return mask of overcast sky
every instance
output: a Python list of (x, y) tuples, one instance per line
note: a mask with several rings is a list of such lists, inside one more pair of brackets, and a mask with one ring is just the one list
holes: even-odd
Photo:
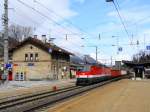
[[(98, 46), (98, 57), (99, 61), (106, 63), (110, 63), (111, 55), (114, 60), (131, 59), (133, 55), (138, 51), (147, 48), (144, 46), (149, 45), (150, 39), (149, 40), (150, 30), (150, 12), (149, 14), (150, 6), (150, 1), (146, 0), (115, 0), (115, 3), (119, 5), (118, 8), (123, 19), (125, 25), (127, 29), (128, 35), (125, 31), (114, 6), (113, 3), (106, 3), (105, 0), (9, 0), (9, 8), (14, 8), (9, 10), (9, 24), (17, 24), (26, 26), (30, 26), (34, 28), (34, 34), (40, 35), (45, 34), (49, 37), (56, 38), (54, 42), (58, 45), (73, 52), (84, 54), (88, 54), (95, 58), (95, 47), (88, 47), (91, 46)], [(2, 17), (3, 5), (3, 0), (0, 1), (1, 10), (0, 14)], [(122, 52), (117, 53), (117, 46), (121, 47), (123, 48)], [(137, 40), (141, 43), (139, 46), (129, 44), (136, 44)], [(1, 23), (0, 28), (2, 30), (2, 25)], [(65, 33), (67, 35), (67, 41)], [(26, 4), (22, 4), (21, 1), (24, 3)], [(100, 38), (98, 37), (100, 33)]]

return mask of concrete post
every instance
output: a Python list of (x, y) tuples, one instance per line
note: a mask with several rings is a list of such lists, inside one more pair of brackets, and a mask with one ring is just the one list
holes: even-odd
[[(9, 63), (8, 50), (8, 0), (4, 0), (4, 19), (3, 17), (4, 25), (4, 63), (5, 65)], [(8, 71), (5, 67), (4, 72), (4, 76), (2, 77), (7, 79), (8, 77)]]
[(143, 70), (142, 74), (142, 78), (145, 79), (145, 74)]

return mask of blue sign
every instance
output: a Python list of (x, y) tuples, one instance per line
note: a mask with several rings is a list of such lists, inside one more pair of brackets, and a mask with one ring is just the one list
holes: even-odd
[(34, 63), (28, 63), (28, 66), (34, 66)]
[(149, 50), (150, 50), (150, 46), (146, 46), (146, 49)]
[(50, 47), (48, 52), (51, 53), (52, 53), (52, 49)]
[(121, 46), (120, 48), (119, 46), (118, 51), (122, 51), (123, 50)]
[(7, 64), (6, 63), (5, 68), (8, 69), (12, 68), (12, 64)]

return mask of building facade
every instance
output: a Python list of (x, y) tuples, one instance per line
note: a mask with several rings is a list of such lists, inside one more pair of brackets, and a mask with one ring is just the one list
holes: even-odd
[(55, 45), (51, 45), (50, 43), (44, 42), (41, 41), (36, 38), (31, 38), (31, 37), (26, 39), (14, 48), (10, 50), (10, 51), (12, 55), (12, 63), (13, 67), (12, 70), (13, 80), (54, 80), (65, 79), (70, 78), (70, 55), (72, 55), (71, 53)]

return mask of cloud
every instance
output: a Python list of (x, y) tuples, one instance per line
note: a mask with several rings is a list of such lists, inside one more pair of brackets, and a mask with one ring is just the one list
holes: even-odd
[(102, 24), (96, 27), (93, 32), (98, 32), (107, 33), (111, 33), (112, 31), (115, 32), (120, 31), (121, 27), (122, 27), (121, 24), (113, 21), (109, 22), (108, 22), (104, 24)]
[[(120, 10), (120, 13), (125, 23), (130, 26), (133, 25), (135, 25), (135, 23), (138, 24), (145, 24), (149, 22), (150, 21), (149, 6), (150, 5), (145, 5), (143, 6), (134, 7), (130, 8), (126, 9), (126, 8), (122, 10)], [(109, 12), (107, 15), (110, 17), (114, 17), (116, 19), (117, 17), (117, 19), (119, 18), (117, 12), (118, 11), (111, 11), (113, 12)]]
[[(71, 11), (70, 5), (70, 1), (68, 0), (60, 0), (62, 1), (58, 0), (40, 0), (42, 4), (44, 4), (47, 8), (51, 10), (52, 13), (52, 11), (57, 13), (55, 14), (58, 15), (62, 17), (64, 18), (62, 19), (66, 18), (69, 18), (77, 15), (77, 12), (76, 12), (72, 10)], [(39, 5), (36, 6), (41, 7)]]
[[(21, 24), (23, 23), (29, 25), (35, 25), (31, 20), (31, 19), (37, 22), (34, 23), (39, 23), (38, 25), (36, 24), (36, 27), (40, 27), (40, 25), (46, 22), (51, 23), (57, 23), (61, 22), (65, 19), (68, 19), (72, 17), (77, 15), (77, 13), (75, 11), (71, 10), (69, 4), (69, 0), (36, 0), (38, 2), (35, 2), (32, 0), (21, 1), (25, 3), (31, 7), (32, 7), (32, 9), (27, 7), (20, 3), (16, 0), (13, 1), (12, 3), (10, 0), (10, 7), (13, 7), (15, 11), (12, 11), (9, 16), (11, 21), (14, 22), (18, 22), (16, 23)], [(30, 15), (29, 13), (30, 11)], [(15, 17), (14, 15), (15, 13)], [(35, 11), (36, 10), (38, 11)], [(15, 21), (16, 20), (18, 21)]]

